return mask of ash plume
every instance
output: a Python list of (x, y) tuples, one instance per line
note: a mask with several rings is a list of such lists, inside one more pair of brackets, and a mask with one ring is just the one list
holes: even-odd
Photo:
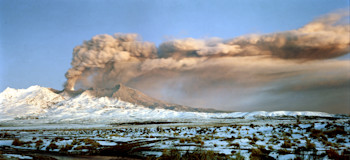
[(350, 14), (347, 11), (342, 12), (330, 14), (320, 18), (298, 29), (294, 30), (262, 35), (251, 35), (238, 37), (230, 40), (222, 40), (218, 38), (213, 38), (205, 40), (201, 40), (190, 38), (165, 42), (159, 46), (159, 53), (160, 57), (172, 57), (178, 59), (188, 57), (212, 57), (235, 56), (248, 56), (263, 55), (281, 58), (284, 59), (302, 59), (306, 60), (325, 59), (339, 56), (348, 53), (350, 44), (349, 39), (350, 32), (349, 23), (340, 22)]
[[(156, 48), (154, 44), (149, 42), (142, 42), (138, 40), (138, 34), (123, 34), (117, 33), (112, 36), (110, 35), (98, 35), (94, 37), (90, 40), (85, 42), (81, 45), (74, 48), (73, 53), (73, 58), (71, 63), (72, 67), (67, 71), (66, 75), (67, 81), (65, 85), (65, 89), (74, 90), (74, 85), (78, 79), (85, 79), (92, 75), (95, 76), (94, 74), (99, 73), (107, 73), (114, 72), (119, 69), (119, 70), (123, 70), (122, 68), (123, 62), (135, 62), (139, 61), (143, 59), (152, 58), (156, 57)], [(117, 62), (121, 62), (120, 64)]]
[[(160, 97), (164, 100), (176, 103), (184, 102), (185, 105), (192, 105), (215, 104), (239, 100), (242, 96), (249, 97), (268, 88), (274, 88), (272, 93), (276, 93), (276, 86), (285, 86), (279, 88), (286, 88), (290, 82), (286, 79), (293, 77), (296, 83), (292, 86), (304, 85), (303, 76), (309, 74), (318, 75), (309, 77), (308, 83), (314, 81), (327, 85), (327, 81), (335, 81), (339, 78), (346, 83), (350, 78), (346, 72), (346, 68), (349, 67), (348, 62), (331, 59), (349, 53), (350, 39), (350, 26), (348, 20), (349, 14), (346, 10), (326, 15), (313, 21), (298, 29), (287, 31), (260, 35), (258, 34), (242, 36), (227, 40), (218, 38), (198, 39), (191, 38), (170, 40), (160, 44), (158, 48), (152, 43), (142, 41), (137, 34), (98, 35), (76, 47), (73, 52), (72, 67), (66, 73), (67, 81), (65, 85), (65, 90), (74, 90), (75, 86), (82, 88), (110, 88), (120, 83), (139, 89), (155, 97)], [(233, 95), (232, 90), (243, 92), (234, 98), (230, 97), (208, 99), (204, 102), (196, 96), (200, 95), (202, 97), (224, 94)], [(326, 81), (318, 80), (325, 76), (328, 72), (334, 75), (330, 78), (326, 77)], [(271, 86), (272, 82), (279, 85)], [(212, 94), (204, 95), (210, 91)]]

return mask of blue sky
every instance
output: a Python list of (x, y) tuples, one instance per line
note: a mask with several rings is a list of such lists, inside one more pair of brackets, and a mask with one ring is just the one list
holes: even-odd
[(126, 33), (137, 33), (142, 36), (144, 41), (150, 41), (159, 44), (166, 39), (191, 37), (195, 38), (216, 37), (227, 39), (242, 35), (254, 33), (268, 33), (295, 29), (300, 27), (320, 16), (349, 6), (349, 0), (293, 0), (289, 1), (279, 0), (267, 0), (263, 1), (257, 0), (232, 0), (192, 1), (184, 0), (180, 1), (164, 0), (130, 0), (126, 1), (94, 0), (0, 0), (0, 90), (10, 87), (17, 88), (26, 88), (32, 85), (37, 85), (61, 89), (65, 79), (64, 75), (70, 66), (73, 48), (97, 34), (111, 34), (119, 32)]

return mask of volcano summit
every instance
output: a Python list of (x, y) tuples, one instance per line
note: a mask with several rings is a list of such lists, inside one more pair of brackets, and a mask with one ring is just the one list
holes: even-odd
[(92, 88), (85, 90), (72, 91), (68, 90), (60, 91), (56, 91), (56, 93), (60, 93), (61, 92), (68, 95), (73, 96), (81, 94), (84, 94), (89, 95), (93, 97), (107, 97), (111, 99), (117, 99), (121, 101), (127, 102), (138, 106), (143, 106), (147, 108), (154, 109), (156, 108), (161, 109), (167, 109), (177, 111), (203, 112), (223, 112), (218, 110), (210, 109), (194, 108), (181, 105), (168, 103), (148, 96), (141, 92), (135, 89), (131, 88), (128, 87), (122, 84), (118, 84), (114, 86), (116, 87), (110, 88), (98, 88), (96, 89)]

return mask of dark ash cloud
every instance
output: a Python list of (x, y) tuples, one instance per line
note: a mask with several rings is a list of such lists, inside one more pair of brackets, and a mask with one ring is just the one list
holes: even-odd
[[(288, 98), (287, 94), (277, 94), (275, 90), (281, 91), (286, 90), (296, 93), (295, 86), (305, 88), (300, 90), (306, 97), (310, 93), (314, 98), (317, 94), (309, 91), (322, 87), (315, 85), (314, 81), (322, 85), (325, 90), (333, 91), (330, 93), (335, 95), (334, 86), (324, 87), (331, 83), (349, 81), (349, 61), (330, 59), (349, 53), (350, 39), (350, 23), (343, 23), (344, 18), (348, 18), (350, 14), (346, 11), (336, 12), (332, 13), (315, 20), (298, 29), (282, 32), (260, 35), (252, 35), (242, 36), (227, 40), (223, 40), (219, 38), (197, 39), (190, 38), (170, 40), (162, 43), (158, 48), (151, 42), (145, 42), (136, 34), (98, 35), (76, 47), (73, 52), (72, 66), (66, 73), (67, 81), (65, 85), (65, 90), (72, 90), (80, 88), (110, 88), (117, 84), (122, 83), (138, 89), (158, 98), (176, 103), (200, 107), (211, 107), (230, 110), (245, 110), (261, 108), (260, 110), (277, 109), (268, 105), (273, 98), (266, 96), (274, 96), (284, 98)], [(285, 106), (288, 110), (292, 110), (280, 100), (276, 101), (276, 106)], [(313, 102), (300, 98), (307, 105)], [(319, 94), (321, 99), (324, 94)]]

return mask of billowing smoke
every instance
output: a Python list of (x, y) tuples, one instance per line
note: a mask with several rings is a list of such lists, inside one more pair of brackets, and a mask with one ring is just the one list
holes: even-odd
[[(350, 79), (345, 69), (349, 67), (348, 62), (329, 59), (349, 53), (350, 39), (350, 27), (347, 19), (349, 15), (346, 11), (326, 15), (298, 29), (289, 31), (260, 35), (248, 35), (226, 40), (218, 38), (198, 39), (189, 38), (172, 40), (163, 42), (157, 49), (153, 43), (141, 41), (138, 35), (132, 34), (99, 35), (75, 48), (73, 53), (72, 68), (66, 73), (67, 81), (65, 85), (65, 90), (74, 90), (74, 88), (109, 88), (120, 82), (141, 90), (157, 98), (187, 105), (204, 106), (212, 103), (211, 108), (226, 102), (235, 105), (253, 105), (247, 97), (253, 97), (259, 93), (272, 90), (264, 95), (268, 95), (287, 88), (296, 88), (310, 84), (316, 82), (327, 86), (331, 82), (344, 86)], [(207, 98), (203, 102), (203, 97), (222, 97), (220, 98)], [(326, 77), (329, 73), (333, 74), (332, 78)], [(293, 84), (287, 79), (295, 79)], [(308, 77), (307, 84), (303, 78)], [(310, 74), (315, 76), (305, 76)]]
[(344, 18), (349, 16), (347, 11), (335, 14), (330, 14), (306, 25), (300, 29), (263, 35), (252, 35), (239, 37), (226, 41), (215, 38), (204, 40), (199, 40), (190, 38), (165, 42), (159, 46), (159, 55), (162, 57), (173, 57), (178, 59), (188, 57), (211, 57), (234, 56), (247, 56), (264, 55), (287, 59), (304, 59), (308, 60), (317, 59), (323, 59), (335, 57), (345, 54), (349, 52), (349, 34), (350, 34), (348, 22), (342, 23), (341, 22)]
[(121, 34), (117, 33), (112, 36), (110, 35), (98, 35), (94, 37), (90, 40), (85, 42), (81, 45), (74, 48), (73, 53), (72, 68), (67, 71), (66, 75), (67, 81), (65, 85), (65, 89), (74, 90), (74, 85), (78, 79), (84, 80), (90, 76), (94, 76), (93, 79), (103, 75), (122, 71), (124, 63), (131, 62), (129, 63), (136, 62), (142, 60), (156, 57), (156, 48), (154, 44), (149, 42), (142, 42), (138, 40), (138, 34)]

